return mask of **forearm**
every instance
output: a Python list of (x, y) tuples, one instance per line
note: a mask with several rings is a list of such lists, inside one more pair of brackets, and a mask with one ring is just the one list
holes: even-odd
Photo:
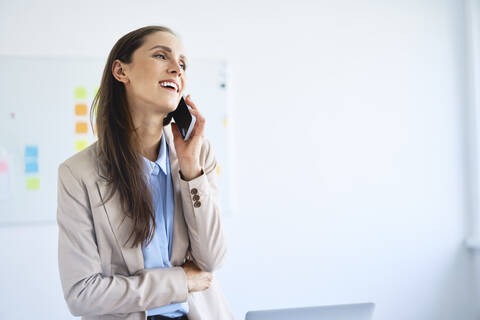
[(200, 176), (188, 181), (181, 179), (182, 206), (183, 204), (184, 215), (188, 230), (193, 258), (197, 264), (202, 270), (211, 272), (219, 268), (223, 264), (227, 249), (219, 200), (218, 190), (215, 182), (211, 180), (214, 179), (214, 170), (208, 174), (202, 173)]
[(114, 275), (114, 276), (105, 277), (98, 273), (80, 280), (71, 285), (62, 277), (62, 284), (67, 304), (72, 314), (76, 316), (96, 315), (118, 313), (128, 313), (147, 310), (172, 303), (182, 302), (186, 301), (188, 292), (185, 273), (181, 267), (174, 268), (154, 269), (143, 270), (133, 276)]

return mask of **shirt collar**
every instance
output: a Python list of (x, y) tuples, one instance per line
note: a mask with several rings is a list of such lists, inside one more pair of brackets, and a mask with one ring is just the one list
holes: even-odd
[(165, 133), (166, 132), (162, 132), (162, 137), (160, 141), (160, 145), (159, 150), (156, 161), (154, 162), (153, 162), (142, 155), (142, 157), (144, 160), (146, 164), (146, 172), (152, 175), (158, 175), (160, 169), (163, 171), (166, 176), (167, 174), (168, 154), (168, 150), (166, 142)]

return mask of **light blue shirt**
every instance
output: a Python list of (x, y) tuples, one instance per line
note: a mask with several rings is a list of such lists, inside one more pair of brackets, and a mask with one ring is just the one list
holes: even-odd
[[(172, 240), (174, 209), (174, 200), (173, 187), (170, 169), (169, 154), (168, 146), (164, 137), (165, 133), (163, 131), (157, 160), (153, 162), (144, 157), (145, 165), (145, 172), (152, 192), (153, 204), (155, 212), (156, 230), (151, 243), (146, 247), (142, 246), (142, 250), (144, 258), (144, 268), (164, 268), (171, 267), (170, 261), (172, 245)], [(147, 310), (147, 316), (158, 315), (162, 315), (168, 317), (177, 317), (188, 313), (188, 302), (171, 304)], [(162, 288), (157, 289), (162, 291)]]

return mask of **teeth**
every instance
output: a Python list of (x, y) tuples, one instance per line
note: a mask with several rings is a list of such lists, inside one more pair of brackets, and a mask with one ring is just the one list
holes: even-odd
[(160, 82), (161, 86), (166, 87), (170, 87), (168, 86), (175, 88), (176, 91), (178, 91), (178, 88), (176, 84), (172, 82), (166, 81), (162, 81), (164, 82)]

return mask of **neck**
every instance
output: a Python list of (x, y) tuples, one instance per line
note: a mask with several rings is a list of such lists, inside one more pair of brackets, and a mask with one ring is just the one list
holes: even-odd
[(140, 153), (146, 158), (152, 161), (157, 159), (159, 149), (159, 145), (163, 132), (163, 121), (167, 114), (163, 112), (159, 112), (157, 108), (137, 100), (133, 101), (129, 98), (132, 96), (127, 94), (127, 99), (133, 122), (133, 123), (138, 135), (138, 141)]
[(157, 159), (160, 143), (163, 133), (163, 120), (165, 115), (161, 114), (149, 115), (151, 116), (138, 117), (134, 118), (134, 124), (137, 131), (139, 142), (138, 140), (140, 153), (146, 158), (154, 162)]

